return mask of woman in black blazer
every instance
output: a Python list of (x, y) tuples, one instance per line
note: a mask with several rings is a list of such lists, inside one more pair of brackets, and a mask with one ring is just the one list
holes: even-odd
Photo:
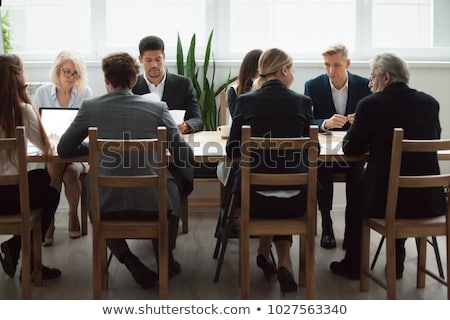
[[(227, 142), (227, 155), (232, 158), (239, 158), (241, 154), (241, 125), (250, 125), (252, 129), (252, 136), (293, 137), (309, 136), (309, 126), (313, 120), (311, 99), (288, 89), (294, 80), (294, 68), (292, 58), (281, 50), (275, 48), (264, 51), (259, 60), (259, 76), (255, 81), (254, 86), (255, 91), (241, 95), (237, 99), (230, 135)], [(272, 237), (260, 237), (257, 260), (257, 265), (263, 270), (266, 277), (277, 274), (282, 292), (292, 292), (297, 290), (297, 285), (292, 275), (292, 265), (290, 255), (290, 249), (292, 237), (273, 236), (278, 256), (278, 271), (268, 259)], [(304, 208), (303, 214), (306, 210), (306, 200), (305, 192), (298, 193), (290, 191), (281, 198), (264, 195), (255, 192), (251, 194), (250, 214), (260, 216), (277, 218), (288, 217), (299, 214), (299, 207)], [(299, 154), (295, 160), (292, 154), (285, 157), (277, 157), (268, 167), (263, 160), (253, 166), (257, 171), (296, 172), (303, 172), (307, 169)], [(290, 165), (286, 165), (288, 160)], [(297, 166), (292, 166), (293, 162)]]

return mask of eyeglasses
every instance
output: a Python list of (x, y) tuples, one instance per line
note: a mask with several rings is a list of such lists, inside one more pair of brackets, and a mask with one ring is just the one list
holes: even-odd
[(72, 72), (69, 70), (61, 68), (61, 70), (63, 73), (65, 77), (66, 78), (70, 79), (72, 77), (75, 79), (79, 79), (80, 77), (79, 73), (76, 71)]
[(375, 76), (370, 76), (368, 77), (369, 81), (369, 83), (373, 82), (374, 78), (378, 77), (380, 75), (373, 75)]

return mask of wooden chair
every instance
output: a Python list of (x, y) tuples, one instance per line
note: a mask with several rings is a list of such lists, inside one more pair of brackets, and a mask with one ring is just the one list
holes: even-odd
[[(106, 239), (116, 238), (123, 239), (142, 239), (159, 238), (159, 295), (161, 299), (168, 299), (168, 231), (167, 208), (167, 178), (166, 173), (168, 159), (166, 149), (166, 128), (158, 126), (157, 139), (123, 140), (98, 139), (97, 128), (89, 128), (90, 153), (89, 154), (92, 207), (93, 263), (93, 293), (94, 299), (101, 299), (102, 290), (108, 290), (108, 272)], [(125, 188), (152, 187), (157, 188), (158, 196), (158, 208), (159, 214), (156, 220), (108, 219), (101, 215), (100, 207), (99, 187), (118, 187)], [(156, 152), (158, 165), (157, 174), (151, 175), (125, 176), (105, 176), (99, 174), (99, 153), (111, 149), (117, 152)]]
[(81, 174), (79, 178), (81, 185), (80, 208), (81, 206), (81, 233), (83, 236), (87, 235), (88, 229), (88, 212), (87, 197), (86, 178), (89, 171), (89, 166), (85, 167), (85, 171)]
[(41, 257), (41, 209), (30, 210), (29, 189), (26, 156), (25, 130), (23, 126), (16, 128), (16, 138), (4, 138), (0, 139), (0, 150), (4, 151), (9, 150), (16, 150), (18, 163), (18, 174), (0, 175), (0, 185), (18, 185), (20, 201), (20, 210), (17, 214), (5, 215), (0, 215), (0, 234), (12, 234), (21, 236), (21, 254), (22, 268), (21, 281), (22, 299), (30, 299), (30, 284), (33, 280), (36, 286), (42, 286)]
[[(277, 235), (300, 235), (299, 252), (299, 283), (300, 287), (306, 286), (306, 299), (314, 299), (315, 281), (315, 259), (314, 255), (315, 239), (315, 218), (317, 211), (317, 202), (316, 195), (318, 155), (319, 147), (317, 126), (310, 126), (310, 137), (294, 138), (263, 138), (251, 137), (251, 130), (249, 126), (242, 126), (242, 143), (241, 170), (242, 178), (241, 193), (240, 244), (240, 273), (241, 299), (249, 299), (249, 242), (250, 236)], [(304, 217), (284, 219), (263, 219), (250, 217), (250, 189), (252, 185), (280, 186), (307, 185), (307, 210)], [(307, 173), (288, 174), (258, 173), (251, 172), (251, 151), (256, 149), (261, 150), (267, 149), (274, 150), (299, 150), (308, 151), (309, 169)]]
[[(387, 299), (396, 299), (396, 266), (395, 239), (414, 237), (418, 239), (418, 258), (416, 287), (425, 288), (425, 275), (429, 275), (437, 281), (447, 286), (447, 298), (450, 299), (450, 288), (445, 280), (426, 268), (426, 249), (427, 237), (436, 236), (445, 236), (447, 251), (447, 279), (450, 274), (450, 208), (449, 206), (443, 216), (429, 218), (407, 219), (400, 219), (395, 217), (398, 188), (415, 188), (448, 187), (450, 183), (450, 174), (414, 176), (400, 176), (400, 165), (403, 152), (435, 152), (439, 150), (450, 150), (450, 140), (403, 140), (403, 129), (394, 129), (387, 202), (385, 218), (365, 218), (362, 225), (361, 272), (360, 291), (368, 291), (369, 278), (379, 285), (387, 290)], [(385, 281), (369, 270), (370, 236), (371, 229), (377, 232), (386, 238), (386, 277)]]

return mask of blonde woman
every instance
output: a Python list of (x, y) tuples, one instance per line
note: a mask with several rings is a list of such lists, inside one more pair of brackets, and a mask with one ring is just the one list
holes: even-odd
[[(94, 97), (91, 88), (86, 85), (88, 79), (85, 64), (79, 52), (68, 50), (62, 50), (56, 57), (50, 72), (51, 83), (42, 86), (37, 89), (34, 100), (34, 105), (39, 109), (44, 107), (65, 108), (79, 108), (83, 100)], [(69, 221), (68, 225), (69, 235), (72, 238), (79, 238), (81, 234), (78, 216), (78, 208), (81, 192), (81, 188), (79, 177), (85, 170), (83, 163), (78, 162), (76, 163), (54, 163), (48, 166), (48, 170), (51, 177), (53, 187), (60, 191), (63, 183), (66, 197), (69, 207)], [(44, 246), (50, 246), (53, 244), (53, 240), (55, 227), (53, 222), (48, 230), (45, 239)]]
[[(239, 96), (237, 100), (231, 129), (226, 148), (227, 155), (232, 158), (239, 158), (241, 154), (241, 125), (251, 125), (253, 136), (292, 137), (309, 136), (309, 126), (313, 120), (311, 99), (289, 89), (294, 80), (294, 67), (292, 59), (283, 51), (274, 47), (265, 51), (261, 56), (258, 64), (259, 76), (254, 83), (254, 91)], [(295, 292), (298, 286), (294, 279), (290, 254), (290, 248), (292, 241), (292, 236), (280, 236), (274, 235), (261, 237), (256, 262), (267, 278), (276, 273), (282, 292)], [(306, 193), (299, 190), (284, 190), (281, 194), (278, 189), (253, 192), (251, 196), (250, 215), (267, 218), (282, 218), (303, 214), (306, 210)], [(281, 173), (298, 172), (303, 172), (307, 169), (304, 162), (286, 154), (286, 157), (275, 156), (267, 166), (265, 161), (260, 161), (253, 166), (255, 171), (272, 171)], [(270, 246), (272, 240), (275, 244), (278, 258), (277, 270), (269, 260)], [(291, 164), (298, 163), (297, 167)], [(288, 160), (290, 165), (285, 165)]]

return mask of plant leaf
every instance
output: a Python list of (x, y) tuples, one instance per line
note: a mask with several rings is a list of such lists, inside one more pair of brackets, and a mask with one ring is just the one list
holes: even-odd
[(177, 54), (176, 58), (177, 64), (177, 73), (181, 75), (185, 75), (184, 60), (183, 50), (182, 46), (179, 31), (177, 34)]

